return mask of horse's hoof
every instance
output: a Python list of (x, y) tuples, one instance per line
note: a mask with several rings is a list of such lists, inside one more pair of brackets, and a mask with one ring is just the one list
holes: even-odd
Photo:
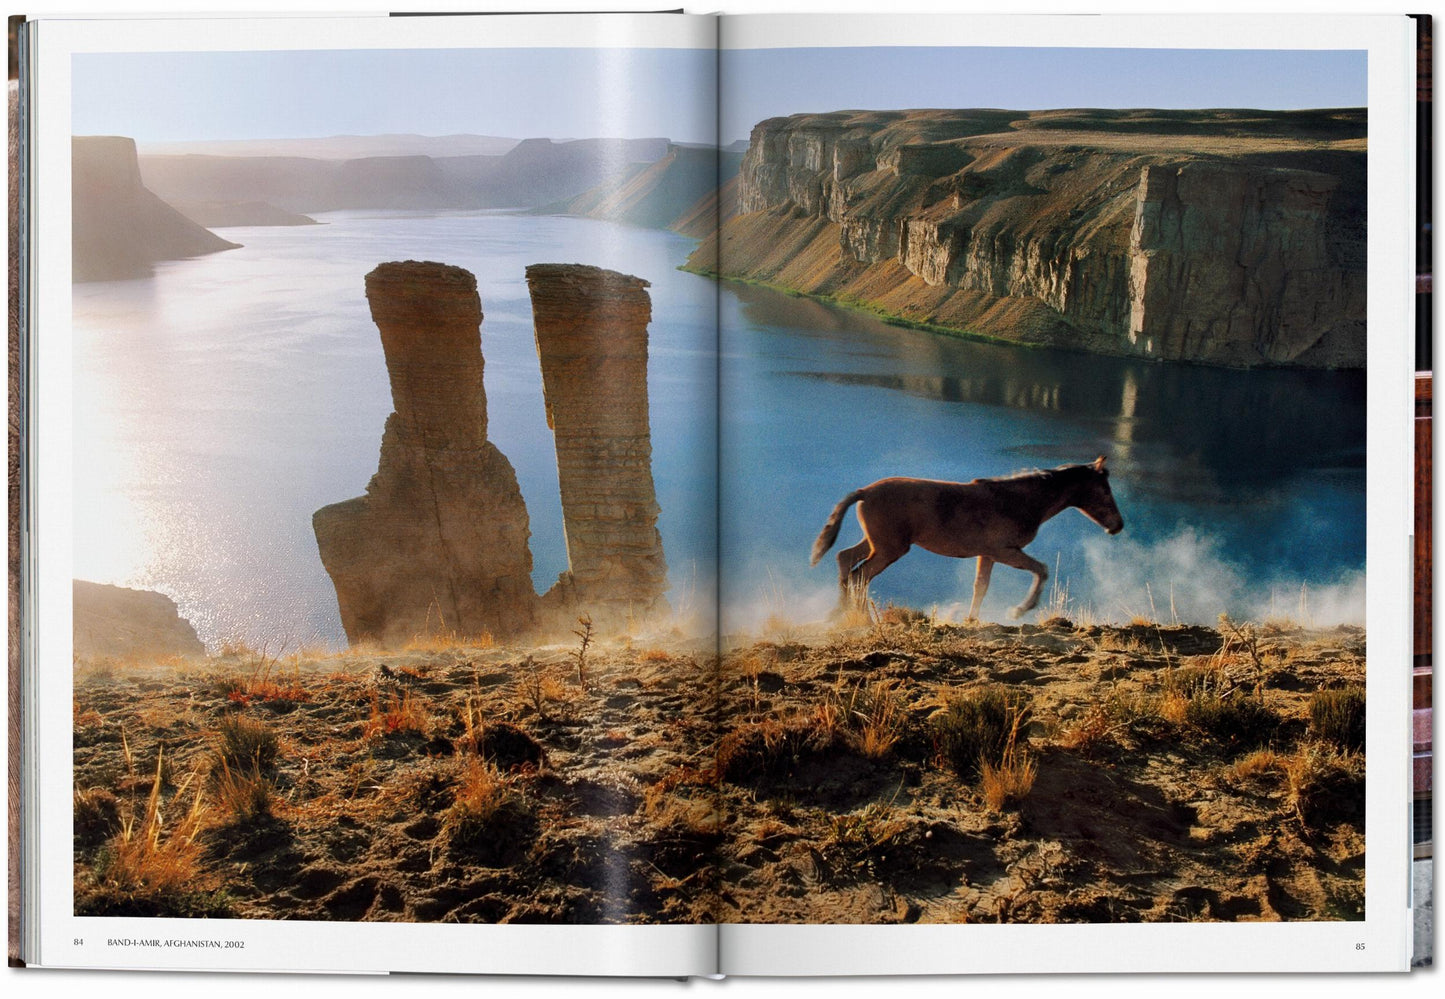
[(1008, 613), (1009, 619), (1019, 619), (1026, 613), (1026, 609), (1021, 607), (1013, 607)]

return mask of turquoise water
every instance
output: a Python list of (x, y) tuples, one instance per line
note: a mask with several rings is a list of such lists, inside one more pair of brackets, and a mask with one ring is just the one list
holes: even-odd
[[(649, 380), (656, 482), (674, 607), (705, 613), (715, 605), (718, 549), (726, 629), (748, 628), (773, 615), (802, 622), (825, 613), (835, 596), (832, 558), (809, 570), (808, 550), (832, 507), (847, 491), (889, 474), (962, 479), (1108, 456), (1126, 532), (1112, 539), (1073, 510), (1048, 523), (1028, 551), (1058, 570), (1070, 611), (1108, 619), (1142, 614), (1210, 621), (1221, 611), (1357, 621), (1363, 620), (1364, 390), (1360, 375), (1298, 372), (1230, 372), (1008, 347), (895, 328), (858, 312), (676, 271), (693, 244), (678, 235), (579, 219), (486, 213), (326, 213), (322, 227), (222, 229), (242, 249), (161, 265), (151, 279), (75, 286), (76, 577), (166, 591), (211, 644), (237, 637), (272, 650), (344, 642), (331, 584), (320, 564), (309, 520), (317, 507), (360, 494), (374, 470), (390, 400), (380, 343), (363, 295), (363, 275), (382, 260), (427, 259), (463, 266), (478, 276), (491, 438), (512, 461), (530, 512), (535, 586), (544, 591), (566, 566), (554, 454), (543, 405), (523, 269), (535, 262), (589, 263), (641, 276), (654, 284)], [(957, 613), (971, 586), (973, 565), (915, 550), (876, 580), (874, 597)], [(999, 568), (983, 614), (1000, 620), (1026, 589), (1026, 574)], [(722, 314), (720, 398), (714, 314)], [(859, 536), (850, 514), (839, 546)]]

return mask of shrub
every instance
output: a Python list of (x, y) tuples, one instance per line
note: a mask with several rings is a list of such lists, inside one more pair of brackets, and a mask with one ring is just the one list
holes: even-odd
[(1210, 693), (1200, 693), (1189, 699), (1184, 705), (1183, 720), (1185, 724), (1233, 749), (1258, 747), (1267, 744), (1276, 733), (1281, 723), (1281, 717), (1256, 697), (1242, 696), (1223, 698)]
[(1359, 809), (1363, 804), (1363, 767), (1360, 757), (1343, 755), (1333, 747), (1321, 742), (1311, 742), (1303, 746), (1293, 755), (1284, 759), (1282, 765), (1287, 788), (1286, 802), (1304, 826), (1318, 828), (1328, 824), (1331, 817)]
[(985, 762), (995, 766), (1002, 764), (1005, 752), (1020, 730), (1027, 725), (1031, 711), (1026, 695), (995, 686), (967, 690), (949, 698), (942, 709), (933, 716), (932, 724), (936, 748), (940, 757), (962, 777), (969, 779), (979, 775)]
[(1360, 687), (1353, 686), (1345, 688), (1322, 690), (1313, 695), (1309, 704), (1311, 734), (1320, 739), (1331, 743), (1346, 751), (1363, 750), (1365, 734), (1365, 691)]
[(279, 752), (279, 744), (276, 734), (262, 722), (240, 715), (232, 715), (222, 719), (219, 728), (220, 741), (215, 750), (218, 768), (244, 773), (263, 775), (271, 773), (274, 769)]
[(93, 788), (86, 790), (75, 790), (73, 797), (73, 830), (76, 843), (82, 847), (90, 847), (102, 843), (120, 828), (120, 804), (111, 792), (102, 788)]

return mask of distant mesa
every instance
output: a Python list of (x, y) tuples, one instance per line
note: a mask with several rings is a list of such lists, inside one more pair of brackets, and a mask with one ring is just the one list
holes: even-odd
[(652, 473), (647, 371), (651, 303), (645, 279), (584, 265), (536, 264), (526, 269), (549, 426), (554, 432), (569, 567), (543, 601), (567, 614), (584, 613), (607, 628), (623, 627), (630, 621), (665, 611), (666, 567), (658, 524), (659, 510)]
[[(479, 147), (476, 143), (417, 142), (332, 144), (323, 148), (294, 143), (279, 143), (281, 150), (316, 149), (314, 155), (266, 155), (149, 153), (140, 157), (140, 169), (146, 185), (171, 202), (263, 202), (294, 213), (368, 209), (447, 210), (532, 207), (575, 196), (599, 184), (616, 181), (667, 155), (667, 139), (587, 139), (559, 142), (546, 139), (500, 140), (495, 153), (464, 152)], [(350, 148), (366, 155), (336, 156), (335, 151)], [(263, 148), (248, 143), (238, 148), (249, 151)], [(226, 147), (209, 144), (198, 148), (214, 150)], [(397, 153), (377, 154), (391, 148)]]
[(1238, 366), (1362, 367), (1365, 360), (1365, 111), (1144, 110), (973, 110), (843, 111), (769, 119), (756, 125), (738, 175), (737, 213), (700, 244), (688, 268), (867, 306), (907, 322), (1019, 342), (1146, 358)]
[(207, 231), (148, 190), (141, 182), (134, 140), (125, 137), (89, 136), (72, 138), (72, 279), (78, 282), (125, 279), (150, 276), (155, 262), (199, 256), (240, 246)]
[(391, 133), (378, 135), (341, 135), (313, 138), (202, 140), (175, 142), (147, 142), (140, 146), (141, 156), (172, 155), (176, 156), (193, 155), (239, 157), (299, 157), (340, 160), (370, 157), (405, 156), (424, 156), (503, 155), (520, 141), (514, 138), (466, 134), (435, 136)]
[(536, 621), (536, 596), (532, 586), (528, 515), (512, 465), (488, 438), (480, 331), (482, 316), (475, 278), (468, 271), (440, 263), (408, 261), (381, 264), (366, 276), (366, 294), (381, 337), (394, 407), (383, 432), (379, 467), (362, 496), (318, 509), (312, 519), (321, 559), (334, 584), (344, 630), (352, 643), (370, 640), (393, 647), (427, 634), (510, 636), (530, 629)]
[(177, 606), (170, 598), (158, 592), (73, 580), (73, 658), (89, 660), (111, 658), (124, 660), (165, 658), (170, 656), (203, 657), (205, 649), (191, 624), (179, 615)]
[(207, 228), (239, 227), (243, 226), (282, 227), (320, 224), (316, 220), (302, 214), (294, 213), (262, 201), (228, 202), (206, 201), (175, 201), (172, 206), (197, 224)]

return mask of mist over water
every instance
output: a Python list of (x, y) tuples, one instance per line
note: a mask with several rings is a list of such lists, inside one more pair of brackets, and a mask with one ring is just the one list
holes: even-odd
[[(855, 311), (676, 271), (694, 244), (678, 235), (589, 220), (499, 213), (338, 212), (319, 216), (326, 226), (220, 229), (242, 249), (161, 265), (152, 279), (75, 285), (75, 576), (169, 593), (209, 644), (238, 637), (274, 652), (307, 644), (345, 645), (332, 586), (318, 558), (310, 517), (318, 507), (361, 494), (376, 467), (383, 422), (392, 408), (381, 346), (364, 297), (363, 275), (383, 260), (428, 259), (463, 266), (478, 276), (491, 438), (513, 463), (530, 513), (535, 586), (544, 591), (567, 565), (551, 431), (547, 430), (523, 269), (538, 262), (590, 263), (652, 281), (649, 380), (654, 462), (673, 605), (708, 612), (721, 596), (725, 631), (753, 628), (772, 615), (801, 623), (823, 617), (837, 595), (832, 553), (810, 570), (807, 553), (834, 504), (850, 490), (891, 474), (961, 480), (1107, 457), (1126, 530), (1112, 539), (1075, 510), (1049, 521), (1028, 551), (1056, 571), (1073, 610), (1105, 621), (1133, 615), (1211, 622), (1222, 610), (1240, 617), (1289, 616), (1325, 624), (1364, 618), (1364, 378), (1357, 373), (1233, 372), (1010, 347), (899, 329)], [(915, 550), (874, 581), (874, 598), (963, 615), (975, 565)], [(1028, 575), (999, 566), (982, 614), (1001, 621), (1026, 590)], [(850, 512), (836, 547), (861, 536)], [(713, 318), (722, 309), (721, 383)]]

